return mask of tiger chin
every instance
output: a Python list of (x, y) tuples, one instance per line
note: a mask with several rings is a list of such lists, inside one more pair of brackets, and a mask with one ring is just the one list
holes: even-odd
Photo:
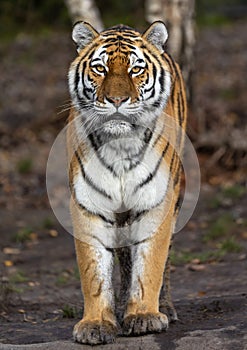
[[(181, 163), (187, 114), (186, 99), (184, 85), (179, 67), (164, 49), (168, 36), (164, 22), (156, 21), (142, 34), (127, 26), (118, 25), (99, 33), (87, 22), (77, 22), (73, 29), (72, 37), (77, 46), (78, 55), (71, 65), (69, 71), (69, 86), (72, 104), (67, 127), (67, 141), (69, 173), (69, 182), (71, 190), (71, 201), (70, 205), (77, 260), (80, 275), (84, 304), (83, 318), (74, 327), (73, 335), (76, 342), (94, 345), (114, 342), (117, 335), (135, 336), (164, 331), (168, 328), (169, 319), (176, 320), (177, 315), (170, 296), (170, 271), (169, 252), (179, 207), (179, 202)], [(116, 316), (115, 293), (112, 283), (113, 266), (117, 260), (121, 282), (119, 297), (121, 301), (121, 312)]]

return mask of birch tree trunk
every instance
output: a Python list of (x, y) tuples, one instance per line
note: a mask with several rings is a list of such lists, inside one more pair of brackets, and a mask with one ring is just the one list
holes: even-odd
[(168, 50), (176, 61), (180, 64), (186, 84), (189, 97), (191, 97), (192, 92), (191, 81), (191, 77), (194, 64), (194, 56), (193, 54), (195, 42), (194, 15), (195, 0), (146, 0), (146, 18), (149, 23), (158, 20), (164, 21), (168, 28), (168, 32), (169, 36), (168, 41)]
[(103, 28), (103, 24), (100, 13), (94, 1), (95, 0), (65, 0), (68, 9), (73, 22), (74, 23), (80, 20), (88, 22), (92, 25), (93, 25), (96, 30), (101, 31)]

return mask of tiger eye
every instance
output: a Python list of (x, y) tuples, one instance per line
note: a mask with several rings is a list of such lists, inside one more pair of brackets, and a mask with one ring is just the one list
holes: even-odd
[(137, 74), (142, 72), (143, 70), (143, 68), (141, 67), (135, 66), (137, 67), (133, 67), (131, 70), (132, 75), (133, 74)]
[(105, 73), (105, 67), (104, 66), (99, 64), (99, 65), (94, 66), (94, 67), (97, 71), (97, 72), (101, 73)]

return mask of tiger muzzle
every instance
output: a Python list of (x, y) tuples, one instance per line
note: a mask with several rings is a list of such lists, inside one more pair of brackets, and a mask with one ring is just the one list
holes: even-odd
[(120, 105), (124, 102), (126, 102), (129, 98), (129, 96), (105, 96), (106, 100), (111, 103), (117, 108), (121, 106)]

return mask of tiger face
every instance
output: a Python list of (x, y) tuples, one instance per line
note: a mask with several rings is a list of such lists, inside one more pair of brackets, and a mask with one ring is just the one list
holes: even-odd
[(77, 45), (79, 55), (71, 65), (69, 73), (69, 84), (72, 101), (81, 118), (79, 122), (92, 131), (100, 129), (101, 134), (116, 135), (126, 135), (136, 134), (141, 129), (152, 128), (153, 124), (163, 110), (170, 95), (171, 83), (171, 78), (168, 67), (162, 58), (163, 48), (167, 38), (167, 32), (165, 26), (162, 22), (155, 22), (143, 35), (128, 27), (120, 25), (99, 33), (87, 23), (79, 22), (73, 28), (73, 39)]

